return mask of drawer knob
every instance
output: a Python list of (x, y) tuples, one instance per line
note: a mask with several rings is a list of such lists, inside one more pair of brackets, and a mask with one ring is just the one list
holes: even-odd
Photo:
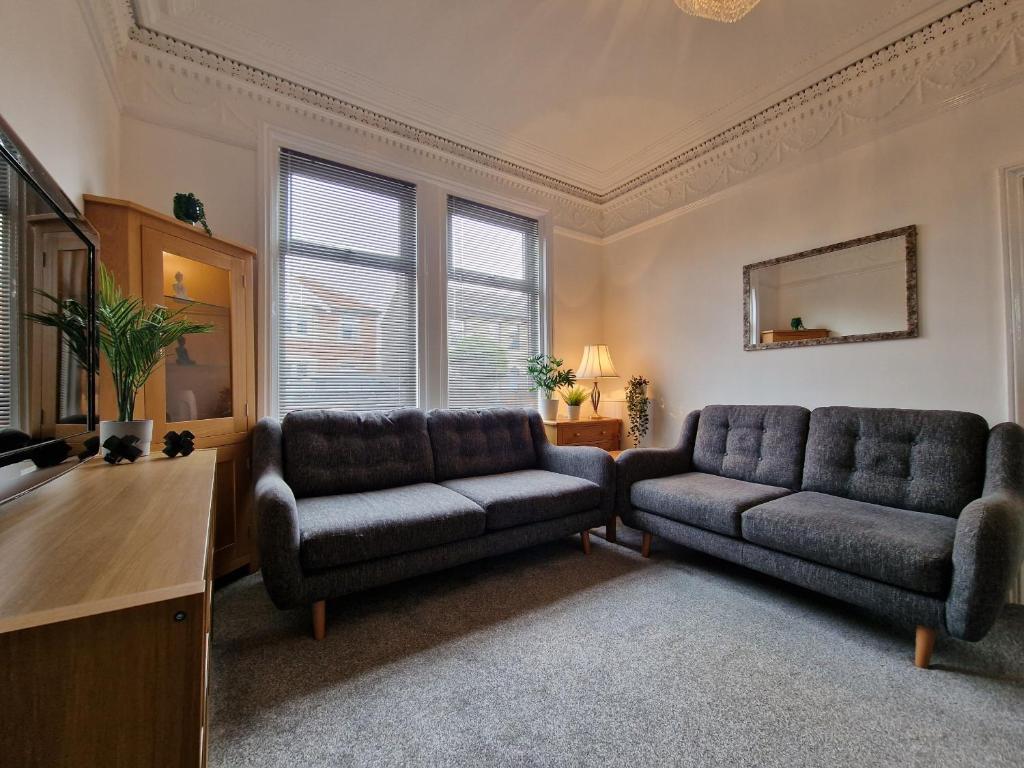
[(175, 622), (182, 622), (186, 620), (187, 616), (186, 611), (177, 611), (173, 617)]

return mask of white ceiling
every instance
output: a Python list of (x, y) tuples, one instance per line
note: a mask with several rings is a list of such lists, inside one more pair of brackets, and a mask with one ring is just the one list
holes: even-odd
[(604, 193), (867, 54), (963, 5), (967, 0), (764, 0), (743, 20), (730, 26), (682, 14), (671, 0), (249, 0), (136, 0), (142, 25), (357, 104), (362, 105), (598, 193)]

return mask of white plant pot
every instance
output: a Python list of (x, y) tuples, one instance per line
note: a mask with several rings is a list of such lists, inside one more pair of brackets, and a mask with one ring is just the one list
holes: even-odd
[(539, 401), (539, 409), (544, 420), (553, 421), (557, 419), (558, 407), (559, 401), (548, 397), (541, 397)]
[[(134, 420), (130, 421), (101, 421), (99, 427), (99, 437), (100, 447), (110, 436), (125, 437), (131, 435), (135, 436), (140, 440), (136, 445), (145, 455), (149, 453), (152, 439), (153, 427), (153, 420)], [(102, 448), (102, 455), (106, 456), (108, 451)]]
[(577, 406), (567, 405), (568, 419), (572, 421), (580, 420), (581, 406)]

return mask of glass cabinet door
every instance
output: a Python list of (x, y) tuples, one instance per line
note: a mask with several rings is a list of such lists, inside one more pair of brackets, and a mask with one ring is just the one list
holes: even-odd
[[(166, 348), (164, 362), (154, 374), (146, 390), (147, 413), (164, 418), (164, 424), (154, 423), (158, 429), (190, 430), (199, 437), (245, 430), (244, 395), (244, 364), (240, 354), (241, 340), (238, 313), (244, 302), (240, 301), (242, 288), (235, 260), (214, 250), (152, 230), (143, 229), (143, 281), (147, 304), (161, 304), (192, 322), (209, 326), (209, 332), (188, 335)], [(154, 429), (154, 437), (158, 439), (164, 434)]]

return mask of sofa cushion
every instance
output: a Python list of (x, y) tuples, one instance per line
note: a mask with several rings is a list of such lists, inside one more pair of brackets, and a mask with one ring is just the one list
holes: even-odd
[(297, 503), (300, 531), (300, 561), (305, 570), (321, 570), (426, 548), (482, 535), (485, 529), (485, 512), (469, 499), (431, 482), (365, 492), (299, 499)]
[(496, 408), (483, 410), (433, 410), (428, 415), (428, 425), (437, 480), (493, 474), (536, 467), (537, 458), (530, 426), (530, 412), (523, 409)]
[(694, 470), (744, 481), (799, 490), (809, 414), (805, 408), (794, 406), (742, 406), (710, 405), (702, 409), (699, 419), (692, 464)]
[(965, 412), (830, 407), (816, 409), (811, 416), (802, 489), (820, 492), (897, 508), (955, 516), (971, 501), (981, 496), (984, 479), (988, 427), (982, 416)]
[(946, 516), (888, 507), (812, 492), (800, 492), (747, 510), (742, 516), (742, 534), (744, 539), (768, 548), (889, 584), (928, 594), (945, 595), (949, 587), (952, 569), (952, 551), (957, 521)]
[(337, 410), (305, 410), (288, 413), (282, 421), (282, 435), (285, 479), (297, 498), (357, 492), (433, 481), (433, 461), (425, 414), (417, 409), (408, 408), (390, 411), (352, 412)]
[(596, 484), (577, 477), (541, 470), (532, 469), (444, 481), (442, 485), (472, 500), (486, 511), (486, 528), (493, 530), (509, 528), (566, 516), (600, 507), (602, 500), (602, 489)]
[(753, 483), (701, 472), (691, 472), (672, 476), (641, 481), (632, 485), (631, 500), (634, 507), (677, 521), (734, 537), (740, 537), (740, 516), (743, 511), (753, 506), (791, 493), (789, 489)]

